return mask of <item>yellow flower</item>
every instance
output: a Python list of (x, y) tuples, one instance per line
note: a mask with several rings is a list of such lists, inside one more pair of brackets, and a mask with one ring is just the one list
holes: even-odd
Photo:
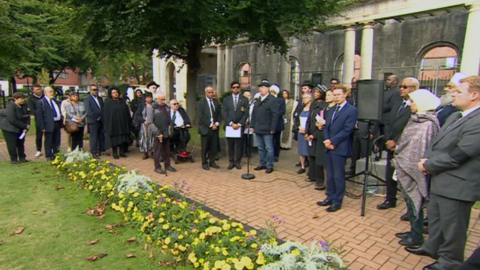
[(203, 270), (210, 270), (210, 267), (209, 269), (210, 265), (210, 262), (208, 261), (206, 262), (205, 262)]
[(178, 237), (179, 240), (182, 240), (184, 237), (181, 233)]
[(129, 189), (128, 192), (130, 194), (134, 193), (134, 190), (133, 189)]
[(179, 244), (178, 249), (183, 252), (184, 251), (186, 250), (186, 247), (182, 245), (180, 245)]
[(201, 233), (199, 237), (202, 241), (203, 240), (205, 239), (205, 233)]
[(222, 227), (223, 230), (229, 230), (231, 227), (231, 225), (227, 223), (225, 223)]
[(195, 252), (191, 252), (188, 256), (188, 260), (193, 263), (197, 262), (197, 260)]
[(222, 254), (225, 256), (228, 256), (229, 254), (226, 248), (223, 248)]
[(249, 231), (249, 234), (255, 236), (257, 235), (257, 231), (253, 229)]
[(222, 266), (221, 270), (231, 270), (231, 266), (228, 264), (226, 264)]
[(295, 249), (293, 251), (292, 249), (292, 254), (296, 256), (297, 257), (301, 256), (300, 255), (299, 251)]
[(135, 192), (133, 195), (134, 198), (138, 197), (140, 194), (139, 192)]
[(125, 194), (123, 193), (119, 193), (118, 196), (120, 199), (124, 198), (125, 196)]
[(197, 262), (195, 262), (194, 265), (195, 268), (197, 268), (201, 265)]
[(259, 247), (258, 246), (256, 243), (252, 243), (254, 244), (251, 244), (251, 248), (255, 249)]
[(158, 223), (163, 223), (165, 221), (164, 218), (159, 218)]
[(169, 229), (170, 225), (169, 227), (169, 224), (164, 224), (162, 227), (162, 229), (166, 230)]
[(170, 244), (171, 240), (170, 237), (167, 237), (165, 240), (165, 244), (168, 244), (166, 245)]

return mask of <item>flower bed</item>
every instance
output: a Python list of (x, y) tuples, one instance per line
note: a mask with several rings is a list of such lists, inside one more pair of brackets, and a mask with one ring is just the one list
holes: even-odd
[(192, 264), (195, 268), (204, 269), (329, 269), (340, 269), (344, 264), (337, 252), (324, 242), (313, 243), (310, 248), (297, 243), (289, 242), (279, 245), (271, 233), (262, 233), (255, 230), (245, 230), (243, 224), (229, 219), (219, 219), (203, 209), (201, 205), (187, 202), (182, 194), (186, 182), (176, 186), (174, 191), (167, 186), (160, 186), (144, 176), (131, 172), (127, 172), (126, 168), (113, 166), (109, 161), (99, 161), (94, 159), (87, 153), (73, 151), (65, 155), (61, 154), (51, 163), (60, 171), (66, 174), (70, 180), (78, 183), (80, 187), (89, 190), (109, 205), (112, 210), (119, 212), (123, 215), (124, 222), (139, 230), (144, 237), (147, 244), (157, 246), (164, 252), (170, 253), (176, 261)]

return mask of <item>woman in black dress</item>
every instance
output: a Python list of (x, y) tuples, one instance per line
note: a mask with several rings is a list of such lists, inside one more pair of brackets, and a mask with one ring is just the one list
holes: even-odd
[(13, 94), (13, 102), (9, 102), (6, 107), (1, 113), (0, 121), (0, 125), (5, 139), (12, 164), (27, 162), (24, 148), (25, 136), (30, 126), (30, 118), (27, 105), (25, 103), (26, 95), (20, 91)]
[(102, 113), (102, 121), (104, 124), (106, 149), (112, 148), (113, 156), (115, 159), (119, 159), (118, 149), (120, 149), (120, 157), (127, 157), (125, 154), (125, 150), (131, 142), (130, 132), (131, 118), (130, 112), (128, 106), (124, 100), (120, 98), (120, 90), (115, 87), (109, 89), (109, 98), (105, 100), (105, 101)]

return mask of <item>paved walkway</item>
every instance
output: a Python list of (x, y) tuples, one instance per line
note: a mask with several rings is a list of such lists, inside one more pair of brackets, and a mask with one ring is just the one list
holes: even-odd
[[(253, 171), (257, 178), (251, 181), (242, 180), (241, 176), (246, 170), (246, 159), (241, 170), (227, 170), (228, 161), (225, 157), (217, 162), (222, 168), (206, 171), (201, 168), (199, 149), (194, 152), (195, 163), (186, 162), (172, 165), (179, 171), (165, 176), (153, 173), (153, 159), (143, 160), (137, 148), (133, 147), (127, 158), (115, 160), (111, 157), (105, 157), (118, 165), (123, 165), (130, 169), (136, 169), (158, 183), (172, 185), (186, 180), (189, 190), (189, 197), (203, 203), (224, 214), (255, 227), (264, 227), (266, 220), (273, 221), (272, 216), (276, 216), (286, 223), (278, 225), (277, 231), (281, 238), (308, 243), (312, 238), (333, 240), (336, 247), (343, 247), (343, 258), (348, 261), (348, 268), (353, 270), (366, 269), (383, 269), (387, 270), (420, 269), (433, 261), (431, 259), (410, 254), (399, 245), (394, 233), (407, 230), (409, 226), (407, 222), (403, 222), (398, 219), (406, 210), (405, 203), (401, 200), (396, 208), (384, 211), (377, 210), (375, 206), (383, 201), (383, 197), (367, 197), (366, 216), (360, 217), (361, 199), (353, 199), (346, 196), (341, 210), (334, 213), (327, 213), (323, 207), (316, 206), (315, 202), (325, 198), (324, 192), (314, 190), (312, 184), (305, 182), (305, 175), (296, 175), (298, 167), (294, 166), (298, 159), (294, 150), (282, 151), (279, 162), (275, 164), (275, 171), (271, 174)], [(480, 242), (480, 232), (479, 211), (474, 209), (470, 224), (469, 237), (466, 249), (466, 256), (470, 255)], [(32, 161), (45, 159), (35, 157), (34, 134), (28, 134), (26, 143), (27, 157)], [(4, 141), (0, 141), (0, 160), (9, 160)], [(64, 150), (66, 140), (64, 135), (62, 139)], [(257, 159), (255, 159), (251, 168), (257, 165)], [(359, 194), (359, 189), (351, 192)]]

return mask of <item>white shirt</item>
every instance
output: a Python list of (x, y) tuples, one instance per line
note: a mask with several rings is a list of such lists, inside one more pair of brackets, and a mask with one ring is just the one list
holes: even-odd
[(180, 113), (177, 111), (171, 110), (171, 117), (172, 121), (175, 115), (175, 117), (174, 126), (183, 127), (184, 125), (184, 120)]
[(214, 104), (213, 99), (207, 98), (206, 98), (210, 112), (211, 112), (211, 123), (210, 127), (214, 126), (212, 125), (214, 124), (218, 126), (219, 124), (218, 122), (214, 123), (213, 121), (214, 121), (213, 117), (214, 113), (214, 111), (212, 111), (212, 106), (215, 106), (215, 102)]
[(479, 108), (480, 108), (480, 106), (477, 106), (472, 108), (461, 112), (462, 116), (462, 117), (466, 117), (467, 116), (471, 113)]
[(55, 99), (52, 103), (51, 99), (46, 96), (45, 97), (45, 98), (50, 106), (53, 104), (54, 110), (56, 111), (56, 115), (58, 116), (54, 117), (54, 121), (60, 121), (62, 116), (61, 112), (56, 102), (55, 103)]
[(268, 93), (264, 96), (260, 96), (261, 98), (262, 103), (269, 94)]
[[(341, 104), (337, 104), (337, 108), (336, 106), (334, 113), (332, 117), (332, 119), (335, 119), (337, 111), (339, 112), (342, 108), (346, 105), (347, 101), (345, 101)], [(337, 109), (338, 107), (338, 111)]]

